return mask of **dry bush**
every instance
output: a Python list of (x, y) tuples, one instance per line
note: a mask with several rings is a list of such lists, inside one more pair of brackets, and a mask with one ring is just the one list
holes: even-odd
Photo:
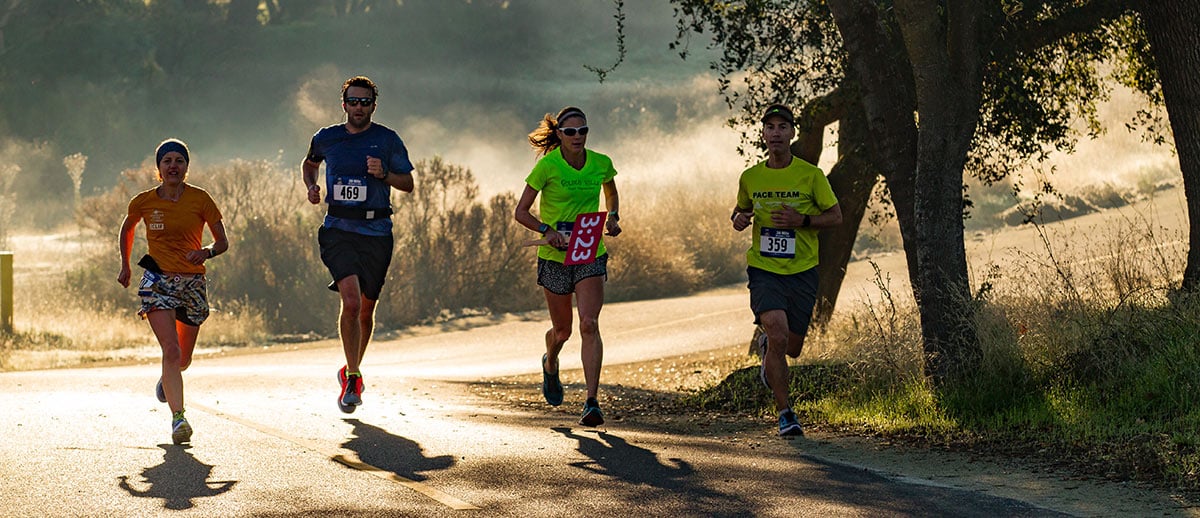
[(871, 262), (875, 272), (873, 281), (878, 294), (867, 294), (859, 306), (838, 312), (820, 337), (822, 342), (839, 344), (829, 352), (832, 360), (850, 365), (856, 379), (874, 386), (899, 386), (911, 380), (923, 378), (923, 351), (919, 316), (910, 296), (893, 293), (890, 278)]
[[(91, 231), (103, 236), (115, 236), (126, 214), (129, 201), (139, 193), (158, 185), (154, 164), (148, 158), (140, 167), (126, 170), (120, 172), (115, 186), (104, 192), (83, 198), (76, 210), (75, 218), (82, 230)], [(139, 239), (143, 238), (139, 233)]]
[(15, 213), (17, 196), (12, 187), (20, 171), (20, 167), (15, 164), (2, 164), (0, 168), (0, 250), (8, 247), (9, 232), (12, 227), (12, 218)]
[(381, 321), (399, 326), (469, 313), (521, 311), (538, 307), (541, 298), (534, 282), (535, 249), (522, 246), (525, 241), (536, 237), (512, 218), (517, 199), (511, 194), (500, 194), (483, 203), (477, 201), (478, 187), (470, 171), (436, 157), (416, 164), (416, 187), (411, 195), (399, 194), (395, 201), (396, 249), (385, 293), (387, 303), (380, 308)]
[(655, 186), (633, 183), (621, 187), (622, 235), (606, 241), (613, 255), (610, 260), (611, 280), (609, 291), (618, 300), (685, 295), (701, 288), (725, 285), (745, 281), (745, 254), (751, 239), (748, 231), (740, 233), (733, 230), (729, 218), (736, 198), (736, 182), (724, 182), (710, 178), (692, 178), (675, 184)]
[(692, 292), (701, 286), (713, 286), (709, 279), (704, 278), (704, 271), (696, 267), (693, 254), (677, 236), (665, 236), (647, 239), (652, 232), (646, 232), (641, 239), (635, 236), (619, 242), (610, 241), (609, 283), (605, 286), (606, 298), (610, 301), (635, 300), (675, 296)]

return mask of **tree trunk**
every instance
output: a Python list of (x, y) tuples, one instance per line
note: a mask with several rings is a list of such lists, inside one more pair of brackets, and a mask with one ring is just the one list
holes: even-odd
[(859, 87), (869, 142), (870, 159), (886, 182), (900, 228), (906, 256), (910, 281), (917, 304), (921, 303), (917, 277), (919, 257), (916, 252), (919, 246), (915, 215), (915, 175), (917, 151), (917, 129), (914, 116), (916, 101), (910, 66), (901, 41), (896, 38), (897, 30), (878, 10), (873, 0), (829, 0), (828, 4), (842, 37), (848, 56), (849, 66), (848, 73)]
[[(962, 173), (978, 120), (982, 99), (982, 70), (979, 38), (984, 7), (979, 0), (965, 0), (940, 6), (937, 0), (897, 0), (895, 13), (912, 67), (919, 117), (916, 187), (919, 193), (915, 208), (918, 237), (918, 261), (921, 266), (917, 276), (926, 375), (939, 387), (965, 378), (975, 372), (982, 359), (982, 352), (975, 328), (964, 242), (963, 223)], [(946, 17), (938, 15), (941, 8), (946, 10)]]
[(869, 148), (869, 134), (862, 102), (854, 102), (848, 106), (840, 120), (838, 136), (838, 160), (828, 176), (834, 193), (838, 198), (844, 221), (839, 227), (822, 230), (819, 235), (819, 281), (816, 306), (813, 322), (820, 327), (827, 324), (833, 313), (845, 276), (862, 220), (870, 201), (870, 197), (878, 178), (878, 168), (871, 162)]
[(791, 145), (792, 154), (812, 164), (819, 163), (823, 148), (823, 135), (829, 125), (840, 121), (838, 141), (838, 159), (828, 177), (843, 213), (843, 224), (836, 228), (822, 230), (819, 234), (818, 290), (813, 323), (823, 327), (831, 318), (853, 249), (860, 225), (876, 181), (876, 174), (866, 155), (868, 137), (863, 109), (856, 89), (843, 86), (825, 95), (810, 101), (798, 111), (796, 120), (797, 138)]
[(1184, 292), (1200, 292), (1200, 4), (1194, 0), (1144, 0), (1139, 6), (1154, 58), (1182, 172), (1189, 222), (1189, 247), (1182, 285)]

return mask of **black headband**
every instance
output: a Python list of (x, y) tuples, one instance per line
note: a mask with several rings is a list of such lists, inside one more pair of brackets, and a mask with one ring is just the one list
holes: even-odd
[(179, 152), (183, 157), (186, 162), (190, 162), (187, 146), (181, 141), (177, 139), (169, 139), (162, 142), (156, 150), (156, 163), (161, 162), (164, 155), (169, 152)]

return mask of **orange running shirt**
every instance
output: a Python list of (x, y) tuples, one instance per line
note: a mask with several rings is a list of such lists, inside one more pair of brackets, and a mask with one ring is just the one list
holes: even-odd
[(128, 204), (128, 216), (131, 221), (141, 220), (145, 222), (149, 252), (163, 271), (182, 273), (205, 273), (205, 267), (187, 262), (186, 255), (189, 251), (202, 249), (204, 224), (212, 225), (222, 220), (222, 215), (211, 197), (205, 190), (186, 183), (178, 202), (161, 199), (154, 188), (138, 194)]

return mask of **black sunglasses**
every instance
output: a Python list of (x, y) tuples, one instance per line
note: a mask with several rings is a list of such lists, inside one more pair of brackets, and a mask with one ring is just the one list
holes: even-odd
[(346, 97), (343, 102), (350, 106), (358, 106), (360, 105), (365, 107), (370, 106), (374, 103), (374, 98), (356, 97)]
[(587, 135), (589, 130), (588, 125), (576, 127), (569, 127), (559, 128), (565, 136), (571, 137), (575, 136), (577, 132), (581, 135)]

